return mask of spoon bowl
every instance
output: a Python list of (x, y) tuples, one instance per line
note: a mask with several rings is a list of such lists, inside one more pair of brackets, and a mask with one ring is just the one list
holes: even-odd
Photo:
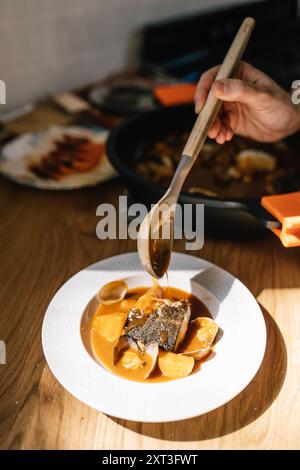
[(166, 272), (168, 268), (170, 260), (173, 244), (174, 224), (176, 201), (175, 204), (171, 204), (171, 201), (164, 196), (151, 210), (144, 219), (139, 230), (137, 246), (139, 256), (141, 263), (146, 271), (154, 278), (160, 279)]

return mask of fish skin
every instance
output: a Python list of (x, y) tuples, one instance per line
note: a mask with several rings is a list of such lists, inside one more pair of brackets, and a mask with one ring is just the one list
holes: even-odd
[(185, 318), (186, 314), (190, 308), (187, 300), (183, 300), (174, 302), (162, 300), (158, 308), (146, 314), (140, 309), (136, 308), (132, 308), (129, 313), (127, 321), (123, 333), (144, 344), (147, 344), (152, 341), (158, 342), (159, 347), (168, 351), (174, 351), (176, 348), (177, 339), (182, 324)]

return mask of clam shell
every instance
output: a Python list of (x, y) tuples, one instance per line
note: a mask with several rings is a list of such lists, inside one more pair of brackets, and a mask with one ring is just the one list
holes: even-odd
[(142, 378), (146, 379), (150, 376), (154, 369), (156, 365), (158, 357), (159, 352), (159, 348), (157, 343), (153, 341), (145, 345), (138, 344), (134, 339), (127, 335), (124, 335), (119, 338), (115, 345), (114, 352), (114, 357), (113, 359), (114, 365), (117, 363), (121, 353), (124, 349), (131, 348), (135, 349), (139, 355), (142, 360), (146, 356), (151, 359), (150, 366), (146, 368), (145, 373)]
[(156, 365), (158, 359), (159, 351), (158, 342), (157, 344), (154, 340), (146, 345), (143, 351), (143, 356), (144, 354), (152, 358), (152, 364), (150, 370), (145, 374), (144, 378), (148, 378), (150, 376), (154, 369)]
[[(188, 341), (181, 354), (189, 356), (193, 356), (196, 360), (200, 360), (209, 354), (212, 345), (218, 331), (218, 327), (216, 323), (211, 318), (205, 317), (198, 317), (190, 323), (195, 327), (200, 326), (195, 331), (190, 340), (190, 346)], [(190, 347), (193, 345), (195, 347)]]
[(118, 361), (119, 357), (122, 351), (127, 348), (131, 348), (136, 349), (137, 353), (141, 351), (137, 343), (134, 339), (127, 335), (122, 335), (117, 341), (114, 347), (114, 353), (113, 360), (114, 366)]
[(126, 283), (124, 281), (120, 280), (118, 281), (113, 281), (106, 284), (100, 289), (97, 295), (99, 301), (105, 305), (108, 305), (116, 303), (122, 301), (125, 297), (128, 291), (128, 287)]

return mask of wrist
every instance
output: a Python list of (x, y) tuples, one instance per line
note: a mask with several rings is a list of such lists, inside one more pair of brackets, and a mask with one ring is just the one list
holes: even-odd
[(292, 104), (292, 113), (291, 120), (290, 124), (287, 129), (286, 136), (287, 137), (300, 131), (300, 106)]

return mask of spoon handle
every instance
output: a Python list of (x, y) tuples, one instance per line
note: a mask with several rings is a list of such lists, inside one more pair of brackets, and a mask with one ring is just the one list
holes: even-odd
[[(197, 158), (206, 138), (210, 128), (214, 122), (221, 107), (222, 101), (215, 97), (211, 89), (205, 104), (198, 116), (183, 151), (183, 155), (189, 156), (193, 159)], [(216, 77), (216, 80), (230, 78), (239, 62), (249, 40), (255, 24), (255, 20), (250, 17), (245, 18), (236, 35), (227, 53)]]

